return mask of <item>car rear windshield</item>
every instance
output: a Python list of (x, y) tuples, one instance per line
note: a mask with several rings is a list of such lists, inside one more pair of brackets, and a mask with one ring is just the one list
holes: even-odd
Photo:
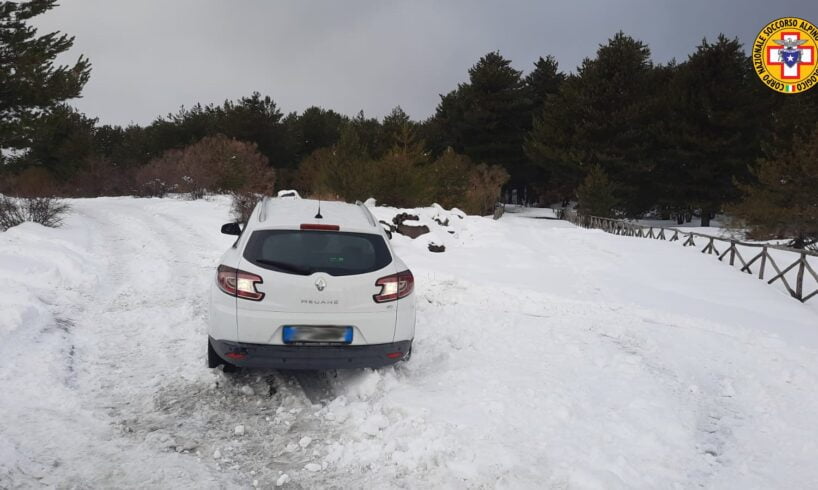
[(381, 236), (373, 234), (324, 231), (280, 230), (260, 230), (252, 233), (244, 252), (244, 258), (257, 266), (279, 272), (302, 275), (309, 275), (316, 272), (321, 272), (336, 276), (362, 274), (382, 269), (392, 261), (389, 250)]

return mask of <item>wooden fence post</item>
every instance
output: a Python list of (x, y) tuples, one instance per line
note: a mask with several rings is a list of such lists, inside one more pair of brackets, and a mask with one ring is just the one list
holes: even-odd
[(768, 252), (767, 245), (763, 246), (759, 275), (759, 279), (763, 280), (764, 279), (764, 275), (767, 257)]
[(796, 284), (796, 295), (797, 299), (802, 300), (803, 298), (803, 283), (804, 273), (806, 261), (806, 254), (802, 252), (800, 258), (800, 262), (797, 275)]
[(735, 240), (731, 240), (730, 243), (731, 243), (730, 248), (730, 259), (729, 263), (732, 267), (734, 264), (735, 257), (736, 251), (735, 244)]

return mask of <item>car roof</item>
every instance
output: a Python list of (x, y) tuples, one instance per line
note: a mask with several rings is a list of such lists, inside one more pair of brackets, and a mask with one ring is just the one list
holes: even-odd
[[(320, 201), (311, 199), (275, 198), (264, 198), (260, 204), (252, 224), (255, 229), (299, 229), (302, 224), (317, 224), (338, 225), (342, 231), (353, 231), (371, 233), (380, 233), (380, 228), (369, 210), (361, 203), (353, 204), (335, 201)], [(316, 217), (320, 206), (321, 219)]]

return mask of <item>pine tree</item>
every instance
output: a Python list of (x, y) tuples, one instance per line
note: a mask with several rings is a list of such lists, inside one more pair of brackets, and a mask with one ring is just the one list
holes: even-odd
[(380, 144), (388, 146), (382, 149), (377, 153), (384, 153), (390, 149), (399, 139), (406, 137), (407, 130), (411, 133), (413, 138), (416, 137), (415, 125), (410, 118), (400, 106), (396, 106), (388, 115), (384, 117), (381, 128)]
[(653, 168), (656, 143), (651, 128), (660, 117), (653, 97), (656, 91), (654, 66), (650, 60), (650, 51), (647, 45), (619, 31), (606, 45), (601, 46), (595, 59), (583, 61), (570, 94), (575, 98), (570, 106), (579, 112), (576, 136), (572, 150), (580, 165), (586, 168), (599, 164), (610, 179), (617, 183), (622, 204), (629, 215), (637, 215), (653, 205), (655, 199), (650, 174)]
[(655, 72), (647, 45), (620, 32), (598, 49), (596, 58), (584, 60), (576, 76), (570, 77), (563, 83), (559, 94), (546, 102), (544, 109), (527, 140), (526, 147), (533, 162), (548, 169), (558, 188), (564, 189), (577, 185), (582, 177), (595, 165), (599, 165), (617, 185), (619, 200), (629, 215), (637, 215), (652, 205), (656, 198), (650, 176), (658, 146), (652, 128), (661, 117), (655, 95), (658, 91), (655, 81)]
[(88, 117), (67, 105), (59, 105), (35, 120), (31, 132), (32, 137), (28, 149), (25, 154), (15, 159), (15, 166), (25, 167), (32, 166), (38, 166), (46, 170), (53, 176), (59, 180), (64, 181), (73, 176), (85, 166), (86, 160), (95, 153), (95, 127), (97, 120)]
[(525, 87), (531, 104), (531, 111), (533, 116), (539, 116), (547, 99), (557, 94), (566, 77), (564, 73), (560, 72), (558, 63), (553, 56), (549, 55), (545, 58), (540, 57), (534, 65), (535, 69), (526, 76), (524, 80)]
[(57, 0), (32, 0), (24, 2), (0, 1), (0, 164), (10, 150), (20, 150), (29, 147), (31, 140), (31, 131), (38, 117), (49, 112), (63, 102), (78, 97), (90, 74), (90, 62), (81, 56), (73, 66), (54, 66), (56, 58), (71, 48), (74, 41), (73, 37), (55, 32), (39, 36), (36, 28), (29, 24), (31, 19), (55, 7)]
[(745, 195), (742, 202), (732, 208), (732, 213), (743, 220), (749, 228), (751, 236), (759, 239), (788, 238), (792, 239), (791, 245), (800, 248), (815, 245), (818, 241), (818, 123), (811, 133), (799, 139), (798, 143), (770, 158), (762, 159), (754, 171), (758, 183), (739, 186)]
[(351, 118), (347, 125), (350, 130), (354, 132), (358, 141), (365, 149), (368, 155), (373, 158), (378, 158), (382, 156), (384, 152), (391, 147), (392, 142), (387, 143), (383, 141), (383, 134), (381, 124), (377, 118), (371, 118), (366, 116), (362, 109), (355, 117)]
[(543, 170), (544, 189), (542, 189), (543, 198), (550, 201), (562, 201), (565, 206), (573, 197), (574, 192), (582, 180), (583, 168), (579, 164), (580, 158), (574, 149), (582, 144), (577, 139), (577, 129), (580, 124), (580, 111), (577, 105), (576, 89), (577, 81), (575, 76), (566, 79), (557, 93), (545, 99), (540, 113), (534, 117), (532, 130), (527, 134), (524, 147), (528, 158), (532, 164)]
[(751, 64), (738, 41), (720, 35), (714, 44), (705, 40), (673, 76), (668, 96), (671, 102), (666, 141), (671, 154), (666, 156), (662, 179), (672, 186), (667, 193), (683, 197), (690, 206), (701, 209), (702, 226), (708, 226), (711, 216), (720, 210), (724, 204), (738, 198), (739, 194), (734, 182), (750, 179), (749, 169), (760, 153), (760, 143), (768, 112), (767, 99), (759, 93), (761, 86), (752, 71)]
[(372, 195), (380, 202), (389, 205), (399, 207), (409, 207), (428, 204), (427, 199), (432, 197), (428, 183), (428, 177), (424, 169), (430, 161), (423, 142), (417, 139), (416, 135), (407, 118), (393, 136), (394, 143), (391, 149), (380, 159), (373, 163)]
[(609, 180), (607, 174), (599, 165), (595, 165), (590, 170), (582, 183), (577, 190), (577, 209), (585, 215), (601, 217), (610, 217), (614, 215), (614, 211), (618, 204), (618, 200), (616, 196), (616, 185)]
[(523, 151), (523, 139), (531, 124), (528, 100), (521, 72), (511, 67), (509, 61), (496, 52), (491, 52), (481, 58), (469, 71), (469, 82), (459, 85), (457, 89), (442, 97), (435, 116), (436, 123), (445, 136), (436, 144), (438, 151), (448, 147), (467, 155), (474, 161), (500, 165), (508, 169), (512, 176), (512, 186), (523, 186), (527, 181), (528, 164)]
[(248, 142), (252, 142), (258, 145), (258, 149), (269, 161), (272, 165), (281, 166), (292, 160), (293, 142), (288, 140), (286, 130), (282, 123), (283, 114), (270, 96), (262, 96), (259, 92), (254, 92), (248, 97), (242, 97), (237, 102), (225, 101), (217, 115), (215, 131), (229, 137)]
[(295, 165), (308, 155), (320, 148), (330, 147), (337, 143), (340, 137), (342, 126), (348, 122), (347, 118), (334, 111), (313, 106), (304, 110), (302, 115), (290, 114), (282, 121), (289, 135), (289, 139), (294, 142), (295, 150), (292, 161), (289, 165)]

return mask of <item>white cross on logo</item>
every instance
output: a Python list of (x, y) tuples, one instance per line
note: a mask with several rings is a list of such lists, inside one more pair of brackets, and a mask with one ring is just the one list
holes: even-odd
[[(797, 59), (792, 53), (782, 55), (783, 48), (776, 45), (770, 45), (767, 49), (767, 61), (768, 65), (777, 65), (781, 67), (780, 79), (791, 79), (796, 80), (801, 78), (801, 69), (802, 65), (814, 65), (814, 50), (811, 46), (798, 47), (800, 58), (794, 65), (789, 66), (783, 61), (785, 60), (791, 63)], [(797, 32), (786, 32), (781, 34), (781, 40), (799, 40), (801, 35)]]

